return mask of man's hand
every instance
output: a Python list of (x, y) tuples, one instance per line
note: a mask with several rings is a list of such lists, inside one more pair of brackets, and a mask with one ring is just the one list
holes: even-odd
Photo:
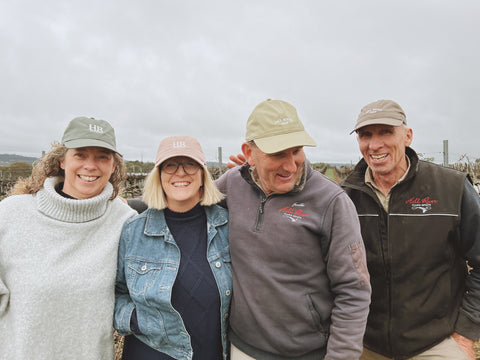
[(453, 339), (454, 339), (471, 360), (475, 360), (475, 355), (473, 346), (474, 342), (474, 341), (463, 336), (455, 332), (455, 333), (452, 334)]
[(239, 154), (237, 155), (230, 155), (229, 158), (232, 162), (229, 162), (226, 164), (229, 169), (233, 168), (236, 166), (241, 166), (246, 160), (245, 156), (243, 154)]

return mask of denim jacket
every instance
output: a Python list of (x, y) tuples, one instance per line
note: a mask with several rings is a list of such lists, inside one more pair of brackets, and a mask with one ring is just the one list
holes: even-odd
[[(120, 241), (115, 294), (116, 302), (115, 307), (114, 326), (121, 335), (131, 334), (130, 321), (133, 310), (136, 309), (139, 330), (143, 333), (134, 335), (146, 344), (177, 359), (192, 359), (193, 354), (190, 339), (180, 314), (174, 309), (171, 303), (172, 287), (176, 278), (180, 262), (180, 251), (166, 223), (163, 210), (149, 209), (129, 220), (124, 225)], [(230, 301), (232, 293), (231, 266), (228, 238), (228, 211), (216, 205), (205, 207), (208, 234), (207, 257), (218, 287), (221, 303), (221, 328), (224, 360), (227, 356), (227, 324)]]

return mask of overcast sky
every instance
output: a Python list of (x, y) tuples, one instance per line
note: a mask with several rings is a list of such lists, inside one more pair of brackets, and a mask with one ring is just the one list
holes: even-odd
[(295, 106), (307, 130), (319, 145), (305, 151), (312, 162), (357, 162), (360, 158), (355, 135), (349, 135), (362, 106), (379, 99), (393, 99), (403, 107), (414, 135), (412, 147), (418, 152), (442, 162), (443, 140), (449, 140), (450, 162), (457, 162), (464, 153), (471, 159), (480, 158), (479, 130), (480, 80), (480, 0), (409, 0), (397, 1), (375, 0), (239, 0), (235, 1), (161, 0), (101, 0), (89, 1), (13, 0), (0, 2), (0, 119), (1, 123), (0, 152), (39, 156), (55, 140), (60, 140), (67, 123), (76, 116), (87, 116), (108, 120), (116, 129), (118, 149), (127, 160), (153, 161), (159, 141), (169, 135), (191, 135), (200, 140), (209, 161), (217, 160), (217, 147), (222, 147), (224, 163), (229, 154), (238, 153), (245, 134), (246, 120), (255, 106), (268, 98), (285, 100)]

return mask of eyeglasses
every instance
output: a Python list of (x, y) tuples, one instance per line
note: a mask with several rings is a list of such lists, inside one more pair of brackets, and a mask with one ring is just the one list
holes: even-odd
[(175, 174), (181, 165), (185, 173), (189, 175), (193, 175), (197, 173), (200, 168), (200, 165), (194, 162), (190, 163), (190, 162), (181, 163), (171, 162), (163, 165), (162, 168), (163, 171), (168, 174)]

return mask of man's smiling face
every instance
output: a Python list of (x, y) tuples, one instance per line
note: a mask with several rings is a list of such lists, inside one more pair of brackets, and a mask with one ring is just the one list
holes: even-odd
[(363, 127), (357, 130), (357, 138), (362, 155), (372, 171), (373, 178), (386, 177), (395, 177), (398, 181), (404, 173), (406, 169), (405, 165), (405, 148), (411, 144), (412, 140), (412, 130), (404, 126), (394, 126), (379, 124), (374, 124)]
[(270, 154), (263, 153), (255, 144), (248, 143), (244, 143), (242, 147), (243, 152), (249, 164), (255, 167), (262, 188), (267, 195), (274, 193), (283, 194), (292, 190), (299, 179), (302, 173), (305, 156), (302, 146), (295, 147), (286, 149), (276, 153)]

